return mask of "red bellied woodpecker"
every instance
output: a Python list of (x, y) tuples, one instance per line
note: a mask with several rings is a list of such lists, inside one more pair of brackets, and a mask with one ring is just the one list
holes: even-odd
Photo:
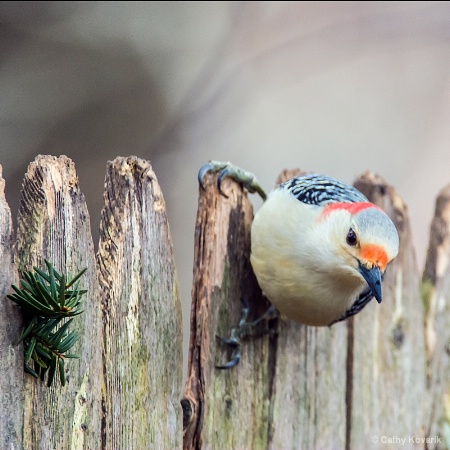
[(316, 174), (307, 174), (295, 177), (275, 188), (267, 198), (254, 175), (230, 164), (212, 161), (200, 169), (199, 176), (200, 183), (206, 171), (221, 171), (219, 183), (224, 176), (228, 176), (242, 183), (251, 192), (257, 192), (266, 200), (255, 216), (251, 230), (251, 263), (260, 286), (266, 296), (282, 315), (306, 325), (326, 326), (345, 319), (361, 311), (374, 296), (380, 304), (382, 297), (381, 280), (387, 266), (397, 255), (399, 247), (399, 238), (395, 226), (389, 217), (354, 187), (329, 177)]
[(326, 326), (356, 314), (374, 297), (380, 303), (382, 299), (381, 278), (388, 264), (398, 254), (399, 240), (397, 230), (389, 217), (355, 188), (329, 177), (313, 174), (307, 174), (290, 179), (272, 191), (254, 218), (251, 231), (251, 263), (259, 283), (268, 299), (287, 317), (307, 325)]

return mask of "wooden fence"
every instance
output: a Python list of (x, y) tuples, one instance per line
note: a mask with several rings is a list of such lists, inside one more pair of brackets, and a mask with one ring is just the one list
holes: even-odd
[[(228, 179), (222, 183), (226, 196), (217, 192), (217, 175), (206, 176), (206, 189), (201, 189), (196, 227), (192, 313), (188, 374), (183, 393), (182, 338), (181, 309), (170, 235), (163, 196), (149, 162), (133, 157), (108, 162), (98, 252), (94, 254), (88, 213), (72, 161), (66, 157), (37, 156), (25, 175), (16, 232), (12, 230), (11, 214), (3, 193), (4, 181), (0, 178), (0, 449), (240, 449), (445, 449), (450, 443), (450, 186), (443, 190), (437, 201), (425, 271), (421, 280), (414, 251), (407, 209), (393, 187), (369, 173), (355, 181), (358, 188), (392, 217), (400, 234), (401, 250), (385, 277), (383, 303), (371, 302), (359, 316), (329, 328), (312, 328), (277, 319), (268, 320), (273, 333), (243, 343), (241, 364), (224, 372), (213, 367), (230, 356), (215, 336), (224, 336), (238, 322), (242, 298), (249, 299), (254, 317), (267, 308), (249, 264), (252, 207), (241, 187)], [(53, 261), (57, 270), (73, 274), (86, 266), (88, 270), (81, 280), (88, 292), (83, 314), (75, 320), (81, 338), (75, 350), (82, 358), (67, 363), (67, 385), (47, 387), (23, 371), (23, 348), (17, 344), (22, 325), (19, 309), (6, 297), (22, 272), (43, 264), (44, 258)]]

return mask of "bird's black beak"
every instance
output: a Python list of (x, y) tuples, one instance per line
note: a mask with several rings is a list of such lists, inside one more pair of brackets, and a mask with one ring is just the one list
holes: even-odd
[(367, 282), (369, 287), (371, 288), (372, 292), (378, 303), (381, 303), (382, 299), (381, 275), (381, 272), (377, 264), (373, 268), (369, 269), (364, 265), (360, 263), (359, 266), (359, 272)]

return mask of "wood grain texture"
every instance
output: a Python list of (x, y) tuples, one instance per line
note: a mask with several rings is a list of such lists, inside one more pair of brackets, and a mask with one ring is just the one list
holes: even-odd
[[(315, 329), (280, 319), (270, 321), (273, 335), (242, 342), (242, 361), (237, 367), (227, 371), (218, 370), (213, 365), (225, 362), (227, 354), (214, 335), (226, 336), (230, 329), (239, 322), (240, 297), (249, 298), (255, 318), (268, 306), (256, 282), (249, 262), (252, 209), (246, 195), (240, 186), (229, 180), (222, 181), (227, 198), (216, 189), (217, 176), (206, 175), (205, 189), (200, 189), (200, 195), (195, 237), (194, 279), (188, 376), (183, 403), (185, 415), (184, 448), (189, 449), (242, 449), (247, 448), (260, 449), (343, 448), (345, 440), (346, 340), (347, 330), (343, 323), (328, 329)], [(286, 171), (277, 182), (294, 173)]]
[[(24, 180), (14, 257), (11, 215), (4, 197), (0, 166), (0, 410), (0, 449), (136, 449), (147, 448), (226, 449), (320, 449), (399, 448), (398, 443), (379, 443), (382, 437), (418, 438), (407, 442), (407, 448), (450, 449), (450, 186), (443, 189), (437, 200), (420, 297), (420, 284), (407, 209), (397, 192), (382, 179), (367, 172), (354, 185), (391, 217), (400, 234), (400, 253), (388, 269), (383, 284), (383, 304), (373, 302), (352, 319), (328, 328), (306, 327), (278, 317), (265, 323), (270, 334), (242, 341), (242, 360), (236, 368), (225, 372), (214, 367), (230, 358), (228, 349), (216, 339), (216, 335), (227, 337), (240, 318), (242, 298), (250, 302), (251, 318), (256, 318), (269, 306), (257, 284), (249, 261), (252, 206), (241, 186), (225, 178), (221, 194), (217, 188), (217, 176), (208, 174), (200, 193), (195, 235), (195, 259), (188, 376), (183, 399), (183, 443), (181, 429), (182, 332), (180, 303), (171, 240), (163, 196), (149, 162), (133, 157), (108, 162), (98, 255), (94, 256), (87, 209), (71, 159), (64, 157), (39, 156), (30, 165)], [(82, 357), (67, 363), (68, 386), (50, 388), (23, 372), (23, 349), (16, 345), (22, 323), (17, 309), (5, 296), (18, 281), (17, 274), (43, 264), (44, 257), (52, 261), (58, 270), (71, 275), (88, 266), (81, 285), (89, 291), (85, 299), (85, 313), (74, 321), (82, 337), (74, 351)], [(277, 184), (300, 173), (296, 170), (282, 172)], [(419, 440), (438, 436), (441, 442), (425, 444)]]
[(108, 163), (105, 184), (105, 204), (102, 214), (99, 249), (97, 257), (102, 298), (102, 310), (104, 327), (103, 344), (103, 369), (105, 380), (103, 402), (102, 449), (173, 449), (182, 447), (182, 413), (180, 404), (182, 367), (182, 337), (181, 308), (171, 240), (163, 196), (154, 173), (149, 162), (134, 157), (118, 158)]
[(191, 316), (191, 330), (188, 375), (183, 402), (184, 414), (184, 449), (211, 448), (263, 448), (267, 447), (270, 407), (269, 378), (269, 337), (243, 343), (243, 359), (235, 369), (227, 371), (215, 369), (215, 364), (222, 364), (231, 356), (226, 348), (216, 340), (216, 335), (228, 337), (229, 329), (239, 322), (242, 298), (248, 299), (254, 315), (257, 308), (261, 313), (268, 306), (262, 296), (249, 264), (250, 227), (253, 216), (251, 204), (240, 186), (226, 178), (221, 185), (226, 197), (218, 192), (216, 176), (206, 175), (205, 180), (205, 189), (200, 188), (199, 205), (195, 233), (193, 302)]
[(29, 166), (24, 180), (19, 212), (16, 251), (16, 261), (20, 272), (31, 270), (34, 265), (44, 268), (44, 258), (53, 262), (57, 270), (73, 276), (86, 266), (89, 270), (81, 279), (81, 286), (89, 291), (84, 298), (84, 313), (75, 319), (72, 325), (82, 335), (73, 352), (81, 355), (81, 359), (70, 360), (66, 365), (68, 384), (62, 388), (57, 380), (51, 388), (29, 375), (25, 375), (24, 440), (23, 445), (25, 449), (69, 449), (99, 448), (100, 441), (102, 372), (101, 367), (101, 320), (95, 262), (89, 219), (84, 197), (79, 188), (73, 162), (65, 156), (57, 157), (39, 155)]
[(427, 393), (429, 401), (427, 414), (426, 431), (427, 437), (432, 438), (438, 435), (443, 442), (439, 445), (429, 445), (427, 449), (439, 449), (450, 448), (450, 300), (450, 184), (441, 190), (436, 201), (435, 213), (431, 225), (430, 238), (422, 284), (422, 295), (425, 308), (425, 327), (427, 358)]
[[(424, 316), (422, 302), (420, 296), (418, 267), (412, 242), (410, 223), (407, 208), (393, 187), (389, 185), (381, 178), (370, 173), (366, 173), (355, 182), (355, 186), (371, 201), (380, 207), (390, 216), (397, 228), (400, 239), (400, 250), (398, 256), (388, 267), (383, 283), (383, 301), (380, 305), (374, 301), (370, 302), (363, 311), (354, 318), (354, 354), (352, 366), (353, 378), (352, 407), (350, 437), (350, 448), (377, 448), (398, 449), (398, 443), (381, 443), (381, 437), (424, 438), (424, 431), (426, 406), (425, 375)], [(424, 448), (423, 443), (408, 442), (408, 448)]]
[(17, 284), (17, 277), (13, 262), (13, 233), (10, 209), (5, 199), (4, 190), (5, 183), (2, 177), (2, 168), (0, 164), (0, 356), (0, 449), (11, 450), (21, 448), (22, 444), (23, 422), (23, 405), (22, 392), (24, 371), (23, 366), (23, 345), (17, 345), (22, 327), (21, 313), (18, 307), (5, 296), (12, 293), (11, 284)]
[[(295, 322), (281, 319), (278, 334), (275, 370), (273, 376), (274, 389), (272, 434), (269, 449), (319, 449), (344, 448), (346, 436), (346, 390), (347, 330), (346, 323), (341, 322), (329, 327), (312, 327), (301, 325)], [(303, 173), (300, 169), (283, 170), (276, 181), (277, 185)]]

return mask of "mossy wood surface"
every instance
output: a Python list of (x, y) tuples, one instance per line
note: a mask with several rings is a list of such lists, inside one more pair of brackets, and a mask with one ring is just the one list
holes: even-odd
[(2, 177), (2, 168), (0, 164), (0, 448), (5, 450), (21, 448), (23, 436), (23, 400), (22, 396), (23, 384), (23, 345), (17, 345), (22, 327), (22, 319), (19, 309), (5, 296), (12, 293), (11, 284), (17, 284), (17, 276), (13, 261), (13, 229), (10, 209), (6, 201), (4, 193), (5, 182)]
[[(372, 174), (364, 174), (354, 185), (389, 214), (399, 230), (400, 254), (388, 269), (383, 285), (383, 304), (373, 302), (351, 320), (326, 328), (306, 327), (281, 318), (266, 322), (267, 335), (242, 342), (242, 360), (236, 368), (226, 371), (214, 368), (228, 360), (231, 353), (215, 336), (229, 337), (229, 330), (239, 322), (242, 298), (249, 302), (253, 319), (269, 307), (257, 284), (249, 262), (252, 206), (241, 186), (225, 178), (221, 194), (217, 188), (217, 176), (208, 174), (200, 194), (195, 236), (194, 278), (188, 375), (183, 400), (183, 438), (181, 419), (182, 330), (179, 297), (170, 236), (162, 193), (149, 163), (134, 157), (118, 158), (108, 164), (98, 254), (94, 255), (88, 214), (72, 161), (66, 157), (39, 156), (30, 165), (24, 180), (16, 237), (13, 232), (10, 211), (3, 194), (4, 183), (0, 173), (0, 353), (0, 449), (85, 449), (156, 448), (218, 449), (319, 449), (400, 448), (394, 437), (406, 438), (406, 448), (443, 449), (450, 447), (450, 187), (444, 188), (437, 199), (422, 286), (413, 247), (407, 208), (393, 188)], [(43, 268), (44, 258), (53, 262), (57, 270), (72, 275), (87, 266), (80, 284), (89, 291), (84, 298), (86, 312), (73, 321), (82, 337), (73, 350), (82, 357), (66, 362), (67, 386), (61, 387), (56, 379), (51, 388), (23, 372), (23, 347), (16, 344), (22, 327), (20, 310), (6, 297), (20, 274), (36, 265)], [(296, 171), (284, 171), (277, 183), (296, 175)]]
[(184, 418), (184, 449), (207, 448), (262, 448), (267, 446), (269, 417), (271, 413), (271, 399), (268, 382), (272, 347), (269, 336), (250, 342), (243, 347), (244, 352), (242, 360), (236, 369), (228, 371), (216, 370), (213, 365), (224, 363), (231, 355), (216, 339), (216, 335), (227, 337), (230, 328), (238, 322), (240, 317), (241, 299), (247, 299), (253, 308), (260, 303), (259, 313), (268, 306), (262, 298), (248, 261), (250, 227), (253, 215), (251, 205), (242, 189), (226, 178), (221, 186), (227, 197), (220, 194), (216, 188), (217, 178), (207, 174), (205, 190), (201, 188), (195, 234), (194, 277), (190, 348), (185, 396), (183, 400)]
[(431, 225), (430, 240), (422, 283), (422, 295), (425, 308), (425, 337), (427, 364), (427, 413), (425, 427), (426, 435), (431, 438), (435, 436), (443, 436), (443, 442), (440, 448), (450, 448), (450, 300), (450, 184), (440, 192), (436, 201), (435, 214)]
[[(105, 191), (105, 205), (102, 217), (100, 246), (96, 261), (94, 253), (87, 209), (72, 162), (68, 157), (39, 156), (30, 165), (25, 176), (19, 214), (14, 266), (13, 261), (13, 238), (10, 213), (3, 194), (3, 181), (0, 177), (0, 253), (1, 269), (0, 286), (2, 322), (0, 333), (0, 413), (0, 449), (139, 449), (182, 448), (181, 406), (182, 342), (181, 311), (170, 236), (162, 193), (149, 163), (135, 158), (119, 158), (108, 164)], [(17, 274), (37, 266), (45, 268), (44, 259), (50, 260), (58, 271), (73, 275), (86, 266), (89, 270), (81, 279), (81, 286), (89, 292), (84, 298), (84, 312), (72, 322), (82, 336), (72, 351), (82, 356), (66, 362), (67, 385), (62, 388), (57, 378), (51, 388), (23, 371), (23, 348), (17, 344), (22, 325), (20, 311), (5, 295), (11, 292), (11, 283), (18, 284)]]
[(411, 228), (407, 208), (397, 192), (381, 178), (370, 173), (366, 173), (355, 181), (355, 185), (369, 200), (384, 210), (396, 225), (400, 240), (400, 250), (398, 256), (388, 267), (383, 283), (383, 300), (380, 305), (374, 300), (367, 305), (363, 312), (355, 316), (353, 323), (354, 328), (352, 340), (349, 344), (353, 347), (352, 372), (351, 420), (349, 433), (350, 439), (349, 448), (366, 448), (379, 449), (382, 444), (384, 448), (399, 448), (394, 438), (390, 443), (385, 438), (396, 436), (406, 438), (405, 445), (409, 448), (424, 448), (423, 441), (417, 442), (416, 438), (423, 439), (425, 435), (425, 423), (427, 396), (425, 386), (425, 377), (426, 365), (424, 339), (424, 320), (423, 307), (420, 295), (420, 275), (411, 236)]
[(180, 299), (164, 199), (155, 175), (149, 162), (132, 157), (128, 158), (118, 158), (108, 163), (105, 184), (105, 205), (102, 213), (98, 259), (104, 329), (103, 343), (104, 347), (104, 419), (102, 435), (104, 449), (176, 449), (182, 447), (182, 412), (180, 402), (182, 377), (182, 332)]
[(66, 363), (67, 384), (63, 389), (57, 379), (51, 387), (28, 375), (24, 375), (24, 410), (23, 447), (27, 449), (80, 448), (96, 447), (100, 442), (102, 373), (101, 368), (101, 320), (94, 254), (89, 218), (84, 197), (80, 191), (74, 165), (68, 157), (38, 156), (29, 166), (24, 179), (19, 212), (15, 261), (19, 271), (19, 275), (35, 266), (45, 268), (44, 259), (50, 260), (58, 271), (73, 276), (86, 266), (89, 270), (81, 279), (81, 285), (89, 292), (84, 298), (84, 313), (73, 321), (72, 326), (79, 331), (81, 338), (73, 348), (73, 353), (79, 354), (82, 358), (70, 360)]
[(217, 189), (217, 176), (206, 175), (205, 190), (201, 188), (195, 236), (194, 277), (190, 350), (187, 381), (183, 403), (185, 412), (184, 448), (189, 449), (208, 448), (227, 449), (255, 448), (291, 449), (306, 448), (343, 448), (345, 439), (346, 324), (339, 324), (331, 328), (311, 328), (281, 319), (270, 320), (268, 324), (272, 331), (268, 336), (243, 342), (241, 363), (235, 368), (227, 371), (216, 369), (214, 364), (222, 364), (230, 355), (215, 335), (225, 336), (239, 322), (242, 296), (249, 300), (253, 317), (258, 317), (268, 306), (256, 282), (249, 262), (250, 244), (250, 230), (253, 213), (249, 200), (238, 184), (225, 179), (222, 185), (223, 195)]
[[(355, 185), (372, 201), (386, 211), (398, 228), (401, 244), (399, 256), (388, 269), (383, 285), (383, 301), (380, 306), (374, 301), (352, 319), (328, 328), (306, 327), (281, 318), (268, 323), (273, 332), (270, 336), (242, 343), (242, 363), (227, 372), (213, 367), (227, 360), (227, 352), (214, 335), (227, 336), (228, 330), (238, 323), (241, 296), (249, 298), (255, 316), (266, 308), (267, 304), (254, 280), (249, 260), (252, 207), (239, 185), (229, 180), (224, 181), (224, 196), (217, 190), (217, 175), (207, 175), (204, 188), (200, 193), (195, 239), (194, 277), (189, 364), (184, 401), (184, 445), (186, 449), (227, 449), (231, 448), (286, 449), (378, 448), (397, 449), (399, 444), (395, 440), (385, 441), (388, 436), (407, 438), (409, 448), (425, 448), (424, 439), (432, 437), (430, 419), (430, 396), (434, 397), (433, 410), (443, 414), (445, 396), (441, 384), (448, 385), (448, 355), (443, 354), (449, 337), (439, 337), (438, 355), (429, 361), (429, 368), (439, 360), (439, 369), (430, 369), (438, 380), (439, 388), (426, 386), (427, 365), (424, 338), (424, 311), (421, 299), (418, 272), (407, 209), (395, 190), (380, 178), (368, 173), (357, 180)], [(440, 330), (448, 329), (448, 310), (434, 319)], [(277, 183), (296, 175), (300, 171), (284, 171)], [(446, 262), (450, 255), (445, 248)]]

